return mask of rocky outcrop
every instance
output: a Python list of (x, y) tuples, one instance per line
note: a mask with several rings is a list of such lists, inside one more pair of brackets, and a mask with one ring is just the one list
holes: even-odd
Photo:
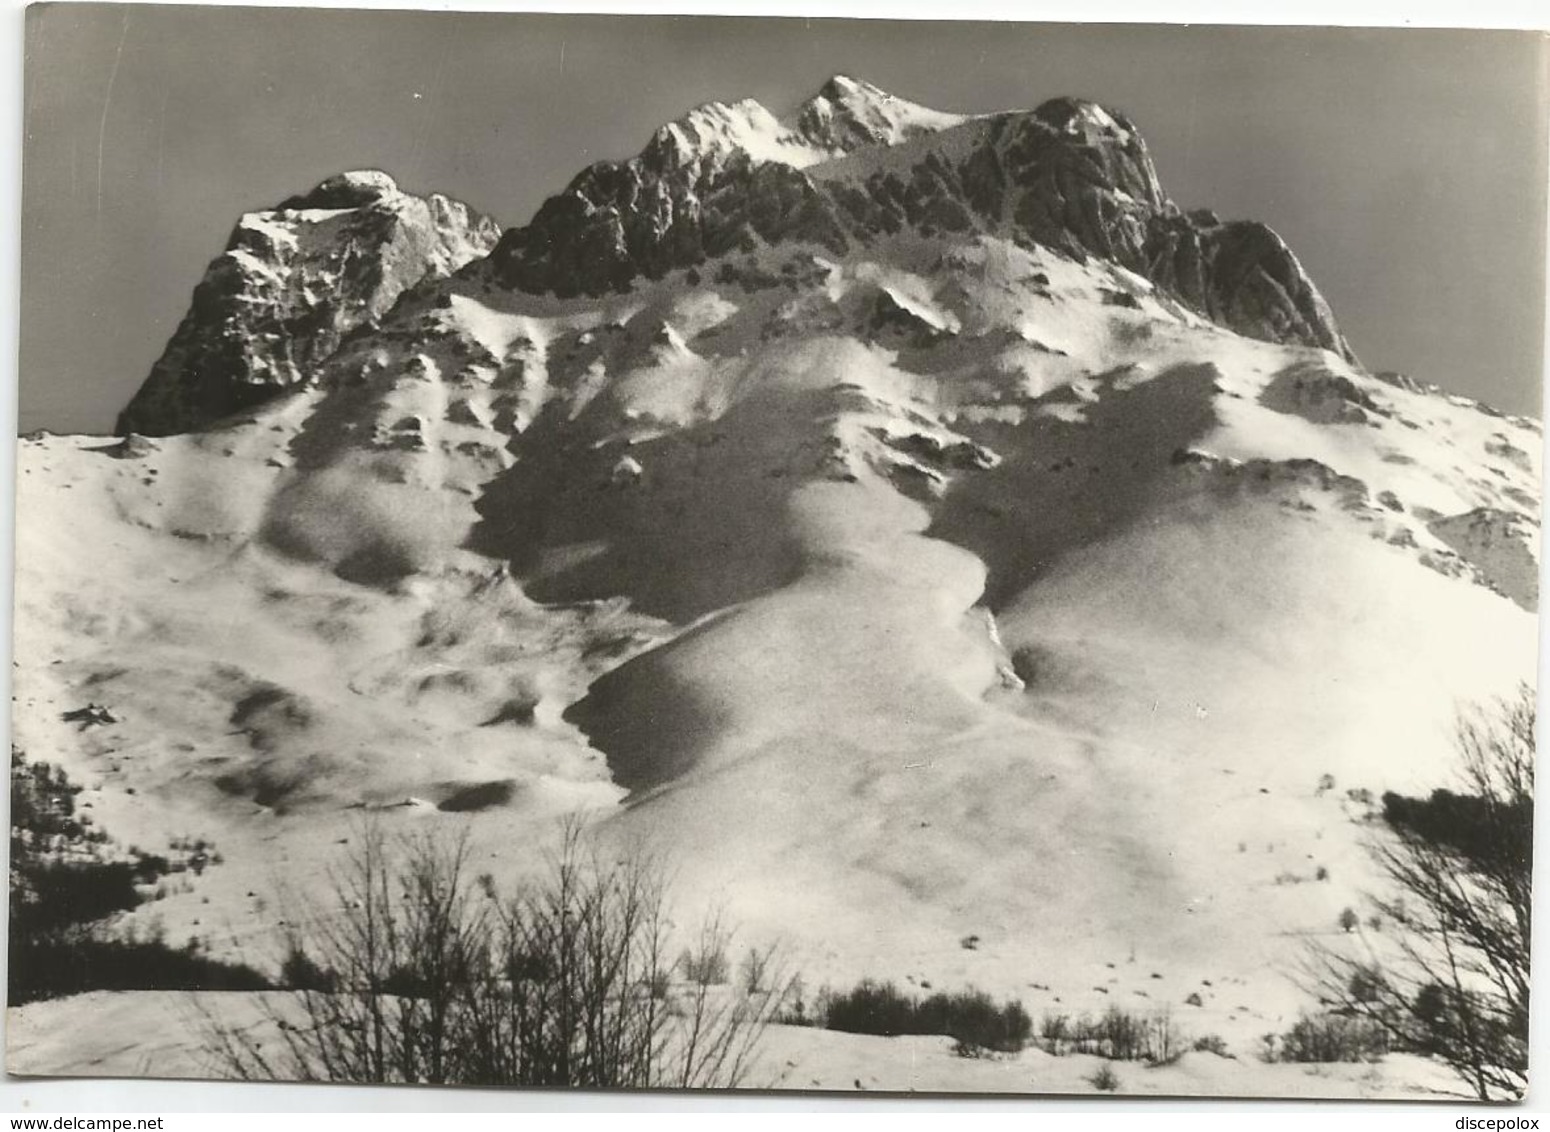
[[(491, 259), (494, 276), (505, 286), (563, 296), (598, 295), (766, 243), (806, 243), (839, 254), (878, 237), (911, 230), (926, 236), (984, 233), (1045, 245), (1077, 259), (1101, 257), (1134, 271), (1209, 319), (1251, 338), (1326, 348), (1355, 361), (1327, 304), (1286, 243), (1262, 223), (1220, 221), (1209, 211), (1183, 213), (1167, 198), (1141, 135), (1127, 117), (1092, 102), (1059, 97), (1033, 110), (968, 119), (927, 110), (839, 75), (783, 123), (755, 103), (711, 104), (658, 131), (642, 153), (627, 162), (595, 164), (542, 207), (529, 226), (507, 232)], [(856, 154), (902, 145), (901, 158), (868, 163)]]
[(1144, 141), (1126, 117), (1090, 102), (1060, 97), (1027, 114), (1009, 115), (997, 122), (979, 155), (977, 207), (988, 218), (1007, 217), (1021, 236), (1080, 258), (1093, 254), (1138, 270), (1144, 265), (1148, 220), (1166, 207), (1166, 200)]
[(246, 214), (237, 224), (222, 255), (212, 262), (195, 290), (191, 307), (142, 387), (120, 415), (117, 432), (163, 435), (198, 429), (306, 382), (353, 328), (382, 317), (404, 292), (428, 277), (444, 276), (490, 251), (500, 232), (495, 222), (444, 196), (419, 197), (402, 192), (388, 175), (374, 170), (340, 174), (270, 210)]
[(1317, 362), (1301, 362), (1281, 371), (1265, 386), (1259, 398), (1260, 403), (1277, 412), (1298, 416), (1317, 424), (1368, 424), (1374, 416), (1388, 416), (1390, 412), (1347, 376), (1334, 372)]
[(735, 251), (749, 251), (762, 242), (807, 242), (840, 254), (849, 246), (843, 217), (823, 187), (801, 171), (866, 147), (892, 145), (959, 125), (964, 118), (923, 108), (846, 76), (835, 76), (784, 122), (754, 100), (704, 105), (658, 130), (641, 153), (628, 161), (595, 163), (541, 207), (528, 227), (507, 231), (490, 259), (495, 278), (506, 286), (570, 297), (627, 289), (637, 277), (653, 278)]
[(761, 242), (808, 241), (842, 255), (849, 244), (831, 204), (803, 172), (780, 162), (756, 162), (743, 150), (694, 152), (677, 131), (659, 133), (641, 155), (625, 163), (597, 163), (575, 178), (564, 193), (547, 201), (526, 228), (506, 231), (489, 259), (495, 278), (505, 286), (568, 297), (626, 290), (636, 278), (659, 278), (673, 269), (693, 266), (733, 251), (750, 251)]
[(905, 176), (890, 169), (831, 190), (856, 229), (887, 232), (913, 228), (928, 234), (981, 230), (1038, 243), (1079, 259), (1094, 256), (1112, 261), (1152, 280), (1159, 288), (1220, 325), (1261, 340), (1321, 347), (1355, 361), (1325, 300), (1283, 240), (1265, 225), (1252, 222), (1223, 223), (1207, 209), (1183, 214), (1166, 196), (1143, 139), (1127, 117), (1091, 102), (1062, 97), (1045, 103), (1031, 113), (1001, 115), (962, 127), (980, 134), (960, 161), (927, 151)]
[(1485, 583), (1526, 610), (1537, 611), (1539, 584), (1539, 526), (1524, 515), (1490, 508), (1478, 508), (1467, 513), (1439, 518), (1429, 524), (1430, 532), (1473, 565)]
[(1241, 334), (1261, 340), (1315, 346), (1330, 350), (1351, 362), (1356, 360), (1328, 305), (1288, 246), (1273, 230), (1258, 222), (1218, 223), (1211, 214), (1163, 214), (1150, 220), (1145, 248), (1146, 263), (1136, 266), (1159, 286), (1215, 322)]

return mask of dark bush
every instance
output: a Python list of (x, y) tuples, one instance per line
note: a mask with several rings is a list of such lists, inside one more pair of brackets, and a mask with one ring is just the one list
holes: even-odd
[(75, 924), (91, 923), (136, 906), (141, 898), (136, 886), (136, 869), (132, 863), (94, 860), (57, 860), (37, 859), (25, 862), (19, 867), (25, 887), (22, 893), (13, 892), (12, 932), (21, 937), (54, 931)]
[(1280, 1036), (1277, 1060), (1308, 1063), (1356, 1062), (1380, 1058), (1389, 1052), (1389, 1036), (1384, 1026), (1364, 1017), (1330, 1013), (1314, 1016), (1303, 1015), (1290, 1030)]
[(1191, 1049), (1196, 1052), (1203, 1052), (1210, 1053), (1223, 1058), (1232, 1058), (1225, 1041), (1219, 1034), (1209, 1034), (1198, 1038), (1192, 1043)]
[(933, 994), (919, 1005), (918, 1017), (926, 1032), (945, 1033), (965, 1045), (1001, 1052), (1016, 1052), (1024, 1047), (1032, 1031), (1031, 1018), (1019, 1002), (1010, 1000), (999, 1006), (985, 992), (971, 990), (958, 994)]
[(336, 973), (323, 968), (311, 958), (298, 942), (292, 941), (287, 955), (281, 966), (279, 986), (287, 989), (300, 991), (333, 992), (338, 982)]
[(1023, 1048), (1032, 1032), (1032, 1020), (1019, 1001), (1011, 1000), (999, 1005), (985, 992), (972, 989), (957, 993), (934, 993), (923, 1000), (900, 991), (893, 983), (867, 979), (848, 992), (828, 996), (825, 1024), (831, 1030), (889, 1036), (912, 1035), (947, 1035), (966, 1049), (1015, 1052)]
[(1511, 867), (1532, 857), (1532, 797), (1523, 794), (1507, 801), (1437, 789), (1428, 798), (1414, 798), (1387, 791), (1382, 797), (1384, 820), (1394, 829), (1414, 835), (1428, 843), (1455, 851), (1471, 864), (1487, 868)]
[(1347, 984), (1347, 990), (1352, 1002), (1362, 1005), (1379, 1002), (1383, 997), (1386, 989), (1381, 971), (1372, 966), (1365, 965), (1354, 968)]
[(901, 991), (891, 982), (877, 982), (866, 978), (849, 992), (830, 994), (825, 1003), (825, 1028), (846, 1032), (894, 1036), (920, 1032), (913, 1028), (917, 1000)]
[(1087, 1079), (1097, 1090), (1104, 1092), (1118, 1092), (1120, 1081), (1111, 1066), (1106, 1064), (1099, 1067), (1097, 1071)]

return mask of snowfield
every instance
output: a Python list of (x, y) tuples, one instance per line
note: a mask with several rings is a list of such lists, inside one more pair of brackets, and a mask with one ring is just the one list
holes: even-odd
[[(271, 1041), (278, 1035), (256, 995), (209, 993), (152, 993), (141, 995), (86, 994), (55, 1004), (36, 1004), (12, 1012), (8, 1024), (12, 1074), (46, 1073), (66, 1058), (94, 1077), (220, 1078), (220, 1068), (198, 1044), (197, 1035), (213, 1021), (249, 1029)], [(1036, 1049), (985, 1059), (965, 1059), (952, 1052), (951, 1039), (928, 1037), (886, 1038), (778, 1025), (770, 1027), (748, 1078), (748, 1088), (788, 1091), (836, 1091), (904, 1094), (953, 1092), (1100, 1095), (1089, 1080), (1106, 1061), (1087, 1055), (1052, 1057)], [(1169, 1067), (1119, 1064), (1120, 1096), (1181, 1097), (1205, 1095), (1264, 1098), (1396, 1099), (1457, 1102), (1463, 1099), (1454, 1080), (1424, 1059), (1398, 1055), (1378, 1064), (1288, 1065), (1191, 1053)]]

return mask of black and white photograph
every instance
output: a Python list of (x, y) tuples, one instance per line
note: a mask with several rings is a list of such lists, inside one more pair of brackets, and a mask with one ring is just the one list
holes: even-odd
[(1529, 979), (1540, 554), (1550, 42), (1543, 28), (1318, 27), (815, 17), (384, 10), (68, 2), (28, 7), (24, 30), (5, 1065), (9, 1076), (442, 1087), (808, 1094), (1494, 1102), (1531, 1100)]

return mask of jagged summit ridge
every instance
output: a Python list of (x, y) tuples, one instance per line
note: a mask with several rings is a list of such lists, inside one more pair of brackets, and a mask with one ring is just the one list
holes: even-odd
[(422, 197), (402, 191), (390, 175), (377, 169), (338, 173), (275, 208), (245, 214), (195, 290), (192, 305), (142, 387), (120, 415), (117, 431), (157, 435), (196, 430), (307, 382), (352, 329), (385, 314), (403, 293), (425, 278), (446, 276), (489, 251), (500, 234), (496, 222), (441, 194)]
[(475, 265), (480, 277), (499, 289), (569, 298), (627, 292), (642, 282), (771, 245), (804, 246), (838, 258), (904, 233), (949, 244), (985, 237), (1047, 247), (1080, 262), (1094, 256), (1145, 277), (1171, 298), (1231, 330), (1263, 340), (1324, 348), (1355, 361), (1327, 303), (1285, 242), (1259, 222), (1221, 222), (1210, 212), (1183, 213), (1167, 196), (1139, 131), (1125, 115), (1091, 101), (1061, 97), (1029, 110), (966, 117), (932, 110), (839, 74), (782, 119), (755, 100), (707, 103), (657, 130), (639, 154), (625, 161), (594, 163), (543, 204), (529, 224), (500, 233), (494, 222), (439, 194), (421, 197), (403, 192), (387, 173), (371, 169), (341, 173), (273, 209), (244, 216), (196, 292), (192, 307), (119, 423), (119, 430), (157, 434), (197, 429), (313, 379), (350, 331), (383, 315), (415, 285)]
[(839, 75), (782, 123), (757, 103), (712, 104), (661, 130), (641, 154), (627, 161), (594, 164), (543, 205), (528, 227), (508, 230), (490, 258), (494, 276), (503, 286), (560, 296), (599, 295), (767, 243), (809, 243), (836, 254), (901, 231), (952, 239), (984, 234), (1046, 245), (1074, 258), (1101, 257), (1138, 272), (1208, 318), (1249, 336), (1324, 348), (1354, 358), (1325, 300), (1282, 239), (1255, 221), (1223, 224), (1205, 213), (1185, 214), (1166, 196), (1139, 130), (1124, 115), (1090, 101), (1062, 96), (1031, 110), (965, 118), (929, 110)]
[(641, 157), (649, 164), (687, 164), (704, 157), (724, 158), (739, 150), (755, 162), (776, 162), (800, 169), (838, 158), (862, 148), (892, 145), (962, 124), (967, 117), (933, 110), (890, 94), (873, 85), (837, 74), (792, 112), (782, 118), (752, 98), (730, 103), (715, 101), (701, 105), (675, 121), (659, 128)]

